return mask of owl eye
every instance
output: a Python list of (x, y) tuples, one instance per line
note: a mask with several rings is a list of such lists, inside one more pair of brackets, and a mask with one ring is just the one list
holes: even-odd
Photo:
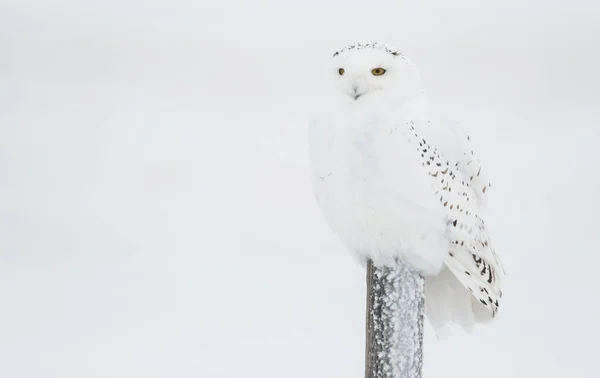
[(386, 70), (382, 68), (375, 68), (371, 71), (374, 76), (380, 76), (386, 73)]
[(338, 70), (339, 74), (340, 75), (344, 75), (345, 71), (343, 68), (341, 68)]

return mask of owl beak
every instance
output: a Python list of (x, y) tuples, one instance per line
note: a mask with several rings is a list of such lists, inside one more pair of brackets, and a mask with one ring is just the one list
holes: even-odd
[(352, 85), (352, 87), (351, 96), (356, 100), (368, 91), (366, 80), (362, 77), (357, 77), (353, 80)]

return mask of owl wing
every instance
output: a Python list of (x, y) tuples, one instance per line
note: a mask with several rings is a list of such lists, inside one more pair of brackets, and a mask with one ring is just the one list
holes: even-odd
[(485, 207), (486, 202), (489, 191), (491, 185), (486, 176), (479, 158), (474, 148), (470, 135), (465, 132), (460, 124), (451, 121), (437, 114), (432, 116), (426, 115), (421, 118), (417, 117), (419, 130), (423, 132), (429, 142), (443, 152), (444, 157), (452, 163), (454, 169), (460, 173), (460, 177), (468, 183), (470, 188), (474, 193), (476, 201), (480, 207)]
[(485, 171), (482, 171), (482, 166), (479, 158), (475, 152), (471, 138), (469, 134), (463, 132), (455, 131), (461, 155), (456, 163), (455, 162), (456, 167), (463, 177), (468, 180), (470, 188), (473, 190), (476, 200), (480, 206), (485, 206), (487, 199), (488, 191), (491, 186), (485, 175)]
[(486, 230), (484, 220), (477, 215), (469, 213), (468, 217), (472, 216), (472, 220), (456, 213), (449, 229), (448, 236), (451, 242), (451, 247), (445, 260), (446, 266), (480, 303), (491, 311), (493, 317), (496, 314), (502, 294), (502, 284), (504, 273), (501, 263), (492, 246), (491, 239)]
[(481, 208), (480, 204), (487, 191), (488, 183), (481, 174), (481, 165), (470, 147), (470, 138), (466, 137), (457, 144), (461, 147), (460, 154), (454, 148), (447, 158), (443, 151), (439, 150), (419, 134), (419, 126), (412, 121), (409, 126), (417, 141), (416, 149), (422, 166), (434, 181), (435, 194), (445, 211), (448, 226), (446, 235), (451, 244), (444, 261), (447, 267), (481, 304), (491, 311), (492, 316), (496, 314), (502, 294), (501, 287), (504, 272), (499, 259), (492, 246), (491, 240), (480, 212)]

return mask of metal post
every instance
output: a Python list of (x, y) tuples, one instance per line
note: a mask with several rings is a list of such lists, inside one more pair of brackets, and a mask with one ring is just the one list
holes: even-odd
[(411, 271), (401, 263), (391, 267), (375, 267), (372, 262), (368, 260), (367, 271), (367, 314), (366, 337), (365, 378), (422, 378), (423, 348), (424, 290), (424, 279), (417, 273)]

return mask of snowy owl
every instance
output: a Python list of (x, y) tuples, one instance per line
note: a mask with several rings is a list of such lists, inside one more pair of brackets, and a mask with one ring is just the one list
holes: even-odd
[(309, 125), (311, 179), (314, 194), (327, 224), (351, 253), (361, 261), (372, 260), (377, 265), (382, 266), (399, 259), (425, 278), (426, 316), (438, 335), (442, 338), (453, 324), (457, 324), (467, 331), (471, 331), (475, 324), (493, 320), (498, 310), (504, 271), (491, 243), (482, 213), (490, 185), (472, 148), (470, 137), (457, 131), (445, 122), (438, 122), (427, 115), (427, 99), (419, 72), (413, 63), (398, 50), (382, 43), (370, 42), (351, 44), (334, 53), (329, 72), (332, 83), (330, 99), (321, 113)]

